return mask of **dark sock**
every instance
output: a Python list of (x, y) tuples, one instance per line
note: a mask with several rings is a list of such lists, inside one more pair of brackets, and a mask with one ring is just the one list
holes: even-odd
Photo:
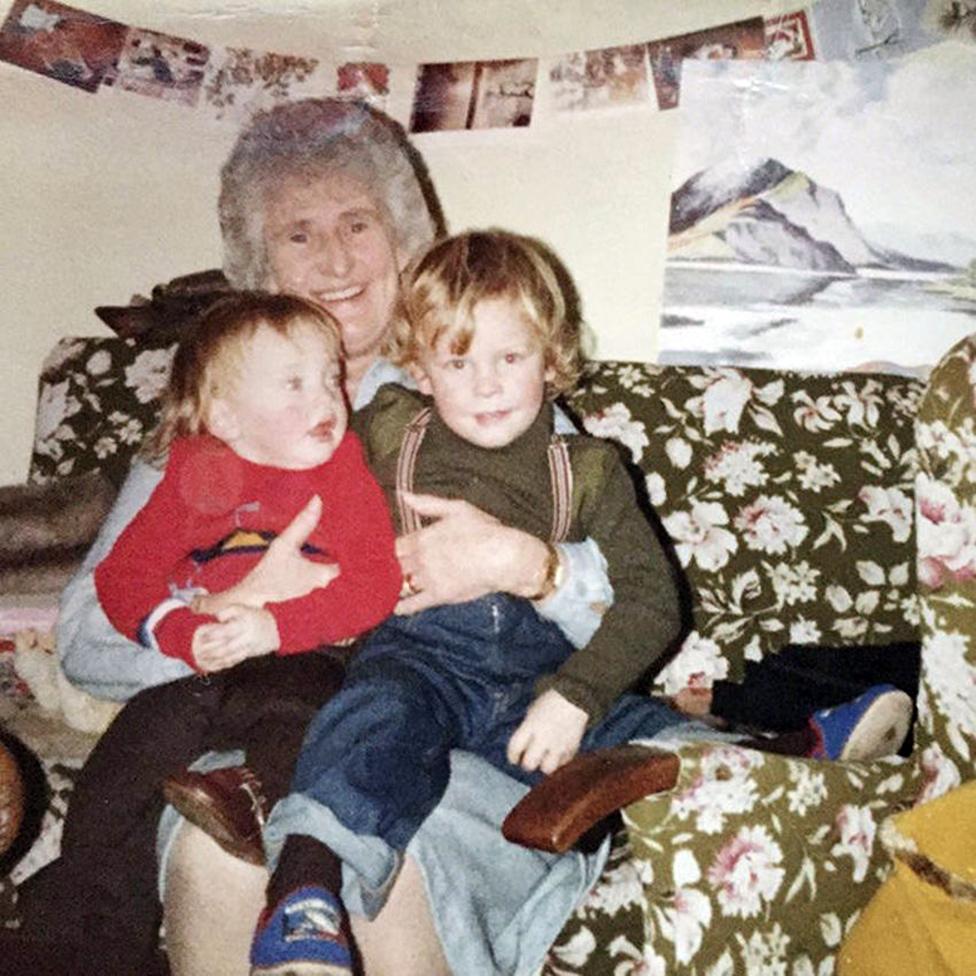
[(795, 756), (812, 756), (818, 744), (818, 736), (814, 729), (809, 725), (803, 729), (789, 732), (785, 732), (769, 737), (761, 737), (744, 741), (742, 744), (763, 752)]
[(341, 891), (341, 861), (326, 845), (315, 839), (305, 835), (291, 835), (286, 839), (277, 866), (270, 879), (267, 890), (267, 901), (270, 906), (276, 905), (293, 891), (304, 886), (312, 885), (326, 888), (338, 898)]

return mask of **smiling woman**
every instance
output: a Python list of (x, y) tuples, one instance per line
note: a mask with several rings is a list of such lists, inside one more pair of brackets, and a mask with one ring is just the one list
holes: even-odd
[[(396, 123), (360, 103), (321, 99), (284, 104), (255, 117), (242, 132), (223, 169), (219, 213), (225, 248), (225, 272), (234, 287), (290, 293), (331, 313), (339, 325), (346, 360), (345, 393), (354, 407), (366, 405), (383, 381), (410, 379), (382, 355), (394, 316), (401, 268), (433, 241), (437, 224), (415, 152)], [(68, 677), (90, 690), (163, 684), (138, 693), (99, 742), (77, 786), (67, 818), (61, 858), (22, 888), (23, 934), (44, 941), (57, 931), (61, 940), (94, 949), (116, 946), (128, 972), (155, 947), (160, 914), (154, 852), (164, 779), (199, 756), (199, 736), (189, 735), (176, 704), (199, 680), (184, 662), (161, 656), (148, 667), (145, 653), (110, 628), (96, 595), (93, 572), (160, 482), (160, 471), (139, 463), (134, 468), (99, 538), (62, 602), (58, 639)], [(498, 823), (523, 791), (512, 779), (473, 758), (458, 765), (446, 796), (406, 853), (424, 871), (425, 887), (413, 867), (402, 872), (407, 895), (395, 885), (391, 900), (401, 911), (381, 914), (368, 930), (353, 924), (374, 963), (370, 972), (427, 975), (450, 970), (489, 973), (504, 954), (504, 969), (522, 969), (544, 952), (601, 864), (601, 856), (543, 859), (504, 842)], [(400, 569), (414, 584), (414, 593), (399, 604), (402, 614), (500, 591), (534, 598), (558, 561), (560, 584), (534, 605), (577, 643), (586, 643), (601, 619), (593, 607), (612, 600), (600, 551), (591, 540), (552, 546), (459, 500), (416, 496), (416, 508), (435, 522), (397, 539)], [(307, 505), (244, 580), (223, 591), (194, 598), (194, 610), (215, 614), (291, 601), (316, 589), (329, 591), (335, 568), (303, 559), (300, 547), (321, 513)], [(226, 897), (205, 929), (184, 940), (181, 920), (195, 927), (202, 917), (197, 902), (168, 916), (168, 939), (183, 948), (178, 973), (243, 972), (253, 914), (228, 934)], [(264, 717), (279, 706), (255, 672), (236, 697), (240, 733), (209, 742), (214, 748), (264, 749), (259, 781), (271, 802), (286, 792), (293, 757), (278, 752), (285, 740), (260, 734)], [(270, 375), (276, 357), (261, 347), (260, 330), (250, 353)], [(232, 797), (252, 797), (255, 777), (242, 771)], [(403, 956), (406, 929), (418, 949), (414, 970)], [(174, 834), (165, 830), (161, 838), (164, 878)], [(215, 870), (234, 874), (227, 860), (202, 866), (209, 879)], [(262, 430), (262, 450), (286, 428)], [(299, 730), (310, 717), (306, 709), (292, 721)], [(297, 699), (300, 704), (310, 682), (299, 682)], [(317, 694), (335, 686), (333, 672)], [(484, 834), (472, 847), (471, 829)], [(471, 871), (457, 869), (468, 858)]]

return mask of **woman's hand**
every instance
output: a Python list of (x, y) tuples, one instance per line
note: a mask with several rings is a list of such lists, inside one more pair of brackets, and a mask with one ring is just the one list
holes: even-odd
[(419, 514), (437, 521), (397, 540), (397, 554), (405, 581), (414, 594), (400, 600), (396, 609), (397, 614), (411, 614), (433, 606), (464, 602), (492, 592), (505, 592), (528, 597), (537, 591), (548, 561), (548, 549), (544, 542), (520, 530), (509, 528), (466, 501), (404, 492), (404, 500)]
[(241, 606), (232, 606), (219, 611), (217, 622), (201, 625), (194, 633), (192, 643), (192, 653), (197, 666), (201, 671), (212, 672), (229, 668), (248, 658), (271, 653), (280, 647), (280, 638), (274, 616), (267, 610)]
[(260, 608), (269, 603), (305, 596), (315, 589), (325, 587), (340, 574), (336, 564), (314, 562), (303, 555), (301, 549), (321, 517), (322, 500), (316, 494), (271, 544), (261, 559), (239, 583), (220, 593), (202, 595), (194, 600), (194, 609), (200, 613), (217, 615), (221, 610), (234, 605)]
[(588, 721), (588, 714), (551, 688), (538, 697), (529, 708), (523, 721), (511, 736), (507, 749), (507, 757), (510, 762), (530, 772), (538, 770), (548, 775), (566, 763), (576, 755)]

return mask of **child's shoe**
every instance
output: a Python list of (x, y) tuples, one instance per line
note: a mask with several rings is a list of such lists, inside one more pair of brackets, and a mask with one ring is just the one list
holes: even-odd
[(817, 735), (818, 743), (812, 754), (816, 758), (848, 760), (868, 760), (896, 754), (908, 733), (912, 716), (912, 701), (906, 693), (889, 684), (881, 684), (872, 687), (852, 701), (815, 712), (810, 719), (810, 726)]
[(251, 948), (251, 976), (352, 976), (352, 958), (345, 931), (345, 915), (338, 898), (322, 886), (305, 886), (294, 891), (276, 905), (266, 908), (259, 921)]
[(164, 782), (163, 791), (166, 800), (182, 815), (209, 835), (226, 851), (236, 857), (262, 867), (265, 863), (261, 832), (267, 815), (267, 804), (257, 777), (245, 766), (233, 766), (213, 770), (206, 773), (184, 770), (170, 777)]

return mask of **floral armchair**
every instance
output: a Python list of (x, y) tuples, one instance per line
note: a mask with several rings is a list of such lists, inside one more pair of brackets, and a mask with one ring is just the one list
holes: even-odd
[(692, 628), (675, 658), (657, 675), (656, 686), (665, 692), (741, 674), (744, 663), (794, 642), (857, 646), (921, 639), (923, 658), (914, 755), (855, 764), (795, 759), (728, 745), (674, 745), (679, 761), (675, 786), (627, 805), (605, 875), (562, 932), (542, 969), (545, 974), (782, 974), (809, 976), (832, 973), (841, 942), (891, 867), (877, 830), (887, 816), (972, 778), (976, 707), (976, 619), (974, 615), (976, 440), (976, 343), (966, 340), (946, 355), (926, 386), (915, 380), (865, 375), (827, 377), (743, 370), (601, 365), (574, 402), (589, 430), (620, 438), (644, 472), (649, 494), (670, 535), (692, 591)]
[[(825, 376), (726, 368), (666, 367), (617, 363), (594, 364), (570, 404), (593, 434), (616, 438), (629, 450), (684, 572), (690, 598), (688, 633), (679, 651), (655, 678), (656, 689), (670, 695), (684, 686), (742, 677), (745, 663), (793, 644), (816, 643), (851, 648), (923, 639), (923, 672), (914, 755), (858, 764), (789, 759), (731, 746), (681, 745), (676, 785), (627, 806), (603, 878), (564, 928), (541, 971), (552, 976), (686, 973), (713, 976), (774, 972), (798, 976), (830, 974), (840, 942), (889, 869), (876, 832), (887, 815), (970, 778), (976, 725), (976, 649), (971, 647), (976, 549), (974, 506), (976, 343), (963, 342), (943, 359), (927, 386), (917, 380), (866, 374)], [(106, 337), (62, 340), (44, 365), (31, 479), (44, 481), (100, 469), (120, 481), (136, 446), (154, 421), (173, 343)], [(45, 858), (31, 858), (31, 871), (56, 850), (56, 824), (44, 841)]]

